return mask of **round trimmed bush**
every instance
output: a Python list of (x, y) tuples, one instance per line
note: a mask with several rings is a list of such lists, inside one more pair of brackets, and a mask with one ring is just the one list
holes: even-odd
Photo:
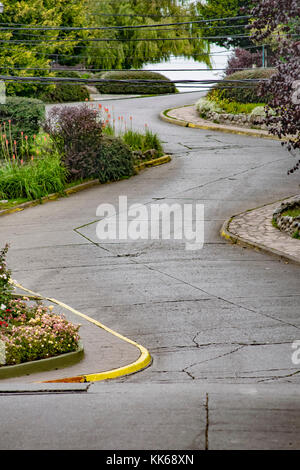
[[(54, 88), (47, 92), (41, 95), (41, 97), (45, 102), (52, 103), (75, 102), (79, 102), (84, 101), (89, 98), (89, 93), (86, 87), (82, 84), (72, 82), (74, 83), (56, 83)], [(82, 78), (79, 74), (73, 71), (64, 71), (56, 73), (56, 77), (69, 78)]]
[(6, 122), (6, 133), (8, 136), (8, 121), (11, 121), (11, 136), (12, 140), (21, 141), (21, 131), (25, 136), (31, 137), (39, 132), (41, 123), (45, 117), (45, 106), (43, 102), (37, 99), (21, 97), (6, 97), (6, 104), (0, 105), (0, 122), (2, 125), (2, 133), (4, 133), (3, 123)]
[[(208, 92), (207, 97), (215, 101), (226, 99), (230, 101), (235, 101), (241, 103), (259, 103), (262, 99), (260, 92), (260, 84), (256, 82), (252, 83), (231, 83), (227, 80), (235, 80), (268, 79), (275, 73), (275, 69), (271, 68), (256, 68), (237, 72), (225, 77), (223, 81), (218, 83)], [(270, 97), (263, 95), (264, 103), (269, 101)]]
[[(155, 80), (159, 83), (140, 83), (116, 82), (105, 82), (96, 84), (98, 91), (103, 94), (156, 94), (175, 93), (176, 89), (175, 84), (171, 83), (168, 78), (159, 73), (146, 71), (127, 71), (122, 70), (118, 71), (107, 72), (98, 75), (98, 78), (116, 80)], [(158, 82), (166, 81), (170, 83), (160, 83)]]

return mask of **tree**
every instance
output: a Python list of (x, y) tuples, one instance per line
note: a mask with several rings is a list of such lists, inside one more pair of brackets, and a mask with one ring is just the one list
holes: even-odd
[[(233, 46), (244, 47), (252, 44), (250, 39), (243, 37), (233, 37), (237, 35), (242, 36), (249, 34), (244, 27), (249, 23), (249, 19), (245, 18), (241, 18), (233, 21), (226, 20), (209, 22), (204, 28), (203, 24), (198, 26), (205, 34), (201, 34), (205, 36), (223, 36), (220, 38), (215, 38), (211, 39), (211, 42), (220, 46), (228, 48)], [(252, 1), (246, 0), (203, 0), (197, 2), (192, 8), (192, 16), (198, 19), (205, 19), (210, 20), (218, 18), (229, 18), (239, 16), (246, 16), (250, 15)]]
[[(179, 39), (194, 36), (189, 25), (167, 26), (168, 23), (181, 22), (187, 22), (191, 19), (188, 0), (181, 0), (180, 5), (177, 0), (105, 0), (101, 2), (90, 0), (87, 9), (88, 13), (87, 20), (89, 26), (117, 26), (162, 25), (155, 28), (139, 28), (99, 31), (93, 31), (92, 37), (97, 39), (112, 38), (113, 42), (90, 42), (85, 53), (88, 57), (87, 61), (89, 65), (99, 68), (138, 68), (148, 62), (158, 62), (169, 59), (171, 55), (179, 56), (192, 57), (209, 65), (209, 47), (208, 42), (202, 39), (200, 33), (197, 40)], [(177, 38), (177, 40), (170, 39)]]
[[(253, 8), (252, 13), (255, 19), (251, 26), (253, 31), (253, 38), (258, 41), (265, 40), (272, 36), (277, 38), (277, 54), (278, 58), (276, 62), (277, 72), (262, 86), (262, 94), (270, 93), (272, 98), (268, 104), (266, 122), (269, 127), (270, 133), (288, 139), (286, 145), (288, 149), (294, 156), (298, 158), (293, 168), (288, 171), (292, 173), (300, 167), (299, 151), (300, 146), (300, 43), (296, 38), (300, 31), (300, 5), (298, 0), (260, 0), (257, 6)], [(276, 114), (274, 117), (270, 111), (270, 107)]]
[[(1, 31), (0, 58), (1, 75), (28, 76), (49, 76), (50, 54), (72, 54), (77, 45), (76, 40), (84, 37), (84, 32), (66, 32), (54, 30), (42, 31), (37, 30), (25, 31), (17, 28), (24, 27), (31, 27), (35, 25), (47, 27), (64, 25), (65, 26), (84, 26), (84, 16), (86, 0), (75, 0), (71, 3), (67, 0), (24, 0), (11, 0), (5, 2), (4, 12), (1, 17), (2, 28), (6, 27), (11, 29)], [(32, 94), (40, 88), (45, 89), (45, 85), (26, 85), (14, 83), (8, 85), (8, 93)], [(59, 42), (63, 39), (72, 39), (76, 42)], [(33, 70), (38, 68), (43, 70)], [(23, 70), (27, 68), (32, 70)]]

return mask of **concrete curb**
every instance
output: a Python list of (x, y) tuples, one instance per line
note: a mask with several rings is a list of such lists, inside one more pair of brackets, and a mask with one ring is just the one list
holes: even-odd
[(34, 361), (26, 362), (14, 365), (5, 365), (0, 367), (0, 380), (5, 379), (28, 375), (35, 373), (50, 371), (54, 369), (60, 369), (68, 367), (80, 362), (84, 355), (84, 351), (83, 346), (81, 342), (79, 342), (79, 348), (75, 351), (72, 352)]
[(188, 105), (184, 106), (178, 107), (168, 109), (160, 113), (160, 117), (163, 121), (180, 126), (185, 127), (201, 129), (205, 130), (218, 131), (234, 134), (243, 135), (259, 138), (265, 138), (273, 140), (280, 140), (278, 137), (262, 133), (262, 132), (258, 130), (254, 130), (245, 128), (246, 129), (239, 128), (239, 130), (233, 129), (232, 130), (229, 126), (225, 126), (216, 124), (212, 125), (208, 124), (202, 125), (187, 121), (176, 118), (168, 115), (168, 112), (174, 110), (179, 109), (185, 107), (194, 106), (192, 105)]
[[(221, 237), (225, 238), (226, 240), (231, 242), (234, 244), (238, 244), (242, 246), (249, 247), (258, 251), (262, 251), (265, 253), (281, 258), (281, 259), (291, 261), (297, 264), (300, 264), (299, 259), (288, 254), (270, 247), (266, 245), (249, 240), (232, 233), (229, 229), (230, 224), (234, 218), (239, 216), (244, 213), (240, 213), (233, 216), (225, 221), (222, 226), (220, 233)], [(245, 212), (249, 212), (256, 209), (252, 209)]]
[(28, 289), (19, 284), (17, 281), (11, 280), (11, 284), (15, 287), (20, 289), (30, 294), (34, 298), (38, 298), (42, 300), (46, 300), (62, 307), (92, 323), (98, 327), (103, 329), (109, 333), (126, 342), (133, 345), (139, 349), (140, 355), (136, 361), (125, 366), (108, 371), (90, 374), (83, 374), (73, 377), (68, 377), (61, 379), (42, 382), (44, 383), (56, 383), (60, 382), (67, 383), (82, 383), (100, 381), (126, 376), (140, 371), (151, 365), (152, 361), (152, 357), (146, 348), (124, 336), (107, 327), (90, 317), (53, 298), (43, 297), (43, 296)]
[[(32, 207), (52, 201), (56, 200), (63, 196), (69, 196), (76, 193), (90, 188), (101, 184), (98, 179), (94, 179), (77, 185), (70, 188), (65, 189), (62, 193), (54, 193), (50, 195), (44, 197), (38, 200), (29, 201), (20, 204), (11, 208), (0, 210), (0, 216), (2, 216), (22, 211), (27, 208)], [(169, 155), (165, 155), (158, 158), (144, 162), (134, 167), (136, 174), (143, 170), (147, 168), (161, 165), (167, 163), (171, 161), (171, 157)]]

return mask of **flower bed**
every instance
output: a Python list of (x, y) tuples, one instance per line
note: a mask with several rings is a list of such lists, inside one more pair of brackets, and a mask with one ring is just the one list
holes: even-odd
[[(207, 98), (201, 98), (196, 104), (196, 108), (201, 118), (217, 123), (238, 126), (249, 128), (257, 128), (267, 130), (267, 126), (264, 124), (265, 114), (264, 106), (257, 104), (242, 105), (239, 103), (230, 103), (232, 106), (225, 106), (226, 102), (217, 103)], [(240, 108), (242, 112), (236, 112)], [(232, 110), (230, 113), (230, 107)]]
[(300, 197), (297, 197), (294, 201), (286, 203), (282, 203), (281, 206), (276, 209), (273, 214), (273, 218), (272, 222), (275, 227), (281, 230), (286, 232), (294, 238), (300, 239)]
[(5, 259), (7, 253), (8, 245), (0, 252), (0, 367), (44, 359), (75, 351), (79, 348), (79, 325), (74, 325), (67, 320), (62, 314), (54, 314), (51, 307), (44, 306), (40, 301), (30, 302), (28, 298), (16, 299), (12, 298), (12, 288), (10, 282), (10, 272), (7, 267)]
[(23, 199), (23, 201), (40, 199), (53, 193), (62, 193), (71, 185), (76, 185), (86, 181), (97, 179), (102, 183), (127, 178), (135, 174), (135, 166), (145, 161), (162, 156), (163, 152), (162, 144), (156, 134), (152, 133), (146, 123), (142, 131), (133, 131), (133, 120), (131, 116), (128, 124), (123, 116), (116, 116), (108, 108), (86, 103), (80, 106), (68, 107), (54, 107), (49, 114), (48, 118), (43, 124), (43, 131), (37, 134), (30, 135), (20, 132), (19, 144), (12, 136), (13, 121), (9, 119), (8, 123), (2, 123), (2, 131), (6, 132), (0, 140), (0, 210), (16, 205), (12, 202)]

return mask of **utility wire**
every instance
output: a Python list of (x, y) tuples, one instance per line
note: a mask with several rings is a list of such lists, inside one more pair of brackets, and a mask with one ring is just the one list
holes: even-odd
[[(168, 23), (136, 25), (113, 26), (79, 27), (54, 26), (32, 25), (29, 27), (24, 24), (25, 27), (12, 28), (19, 30), (39, 30), (46, 31), (50, 30), (69, 31), (78, 31), (101, 30), (114, 30), (147, 28), (164, 26), (187, 25), (195, 24), (199, 24), (218, 21), (229, 21), (238, 19), (251, 18), (251, 16), (239, 16), (235, 17), (230, 17), (218, 18), (206, 20), (202, 19), (202, 20)], [(10, 30), (13, 29), (9, 26), (2, 27), (1, 25), (0, 30)]]
[[(58, 82), (64, 83), (73, 82), (86, 84), (91, 83), (121, 83), (119, 84), (126, 83), (144, 84), (153, 83), (160, 84), (181, 83), (187, 84), (192, 83), (203, 83), (207, 84), (223, 82), (225, 80), (219, 79), (188, 80), (164, 80), (130, 79), (126, 79), (122, 80), (118, 79), (100, 79), (91, 78), (93, 79), (58, 77), (42, 77), (10, 76), (0, 75), (0, 80), (11, 81), (16, 81), (25, 82), (29, 80), (34, 81), (42, 81), (47, 80), (54, 83)], [(262, 82), (268, 79), (242, 79), (236, 80), (230, 79), (226, 79), (226, 84), (233, 83), (257, 83)]]

